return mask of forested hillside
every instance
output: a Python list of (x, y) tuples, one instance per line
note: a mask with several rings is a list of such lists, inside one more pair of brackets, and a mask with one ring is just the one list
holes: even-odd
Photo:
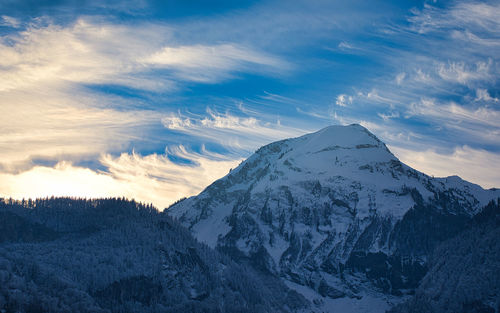
[(436, 248), (430, 262), (430, 268), (427, 274), (423, 279), (413, 298), (409, 301), (393, 309), (391, 313), (491, 313), (500, 312), (500, 202), (497, 200), (492, 202), (473, 218), (468, 228), (453, 238), (444, 242)]
[(236, 264), (228, 258), (196, 241), (189, 232), (168, 216), (159, 212), (152, 206), (117, 198), (91, 200), (63, 198), (52, 198), (23, 201), (0, 200), (0, 312), (223, 312), (289, 312), (305, 306), (307, 302), (303, 297), (291, 291), (278, 280), (264, 275), (248, 267)]

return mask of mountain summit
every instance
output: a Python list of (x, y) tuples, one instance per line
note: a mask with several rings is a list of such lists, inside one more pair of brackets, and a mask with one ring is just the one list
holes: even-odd
[(197, 239), (261, 270), (282, 278), (288, 286), (311, 300), (318, 311), (326, 311), (333, 307), (357, 311), (382, 312), (412, 292), (426, 272), (428, 259), (433, 249), (437, 244), (461, 231), (470, 219), (492, 200), (500, 197), (500, 190), (487, 190), (456, 177), (444, 178), (432, 178), (400, 162), (377, 137), (360, 125), (354, 124), (347, 126), (331, 126), (311, 134), (272, 143), (263, 147), (227, 175), (213, 183), (197, 196), (189, 198), (170, 207), (167, 212), (191, 230)]

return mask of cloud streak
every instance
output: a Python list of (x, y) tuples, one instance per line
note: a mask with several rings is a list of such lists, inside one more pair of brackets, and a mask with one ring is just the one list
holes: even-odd
[(141, 60), (142, 63), (150, 65), (157, 68), (172, 68), (179, 77), (186, 80), (209, 83), (218, 81), (227, 77), (230, 72), (243, 70), (246, 72), (272, 72), (276, 70), (284, 71), (289, 69), (290, 67), (287, 63), (277, 58), (256, 51), (250, 48), (233, 44), (210, 45), (202, 45), (185, 46), (173, 47), (165, 47), (159, 51)]
[[(250, 70), (254, 72), (270, 72), (277, 69), (283, 70), (289, 67), (287, 63), (273, 56), (259, 52), (251, 48), (229, 43), (217, 45), (177, 45), (175, 37), (175, 29), (161, 24), (145, 24), (137, 25), (115, 24), (93, 18), (80, 18), (74, 24), (64, 27), (50, 22), (30, 25), (26, 30), (3, 37), (0, 43), (0, 76), (3, 83), (0, 87), (0, 91), (30, 87), (36, 84), (44, 84), (68, 82), (91, 84), (116, 84), (139, 89), (158, 91), (167, 89), (179, 79), (209, 83), (218, 81), (233, 72), (241, 70)], [(150, 72), (157, 68), (164, 68), (173, 70), (168, 75), (160, 76)], [(202, 76), (203, 71), (211, 73)]]
[(21, 22), (17, 19), (13, 17), (5, 15), (1, 15), (3, 16), (0, 16), (0, 26), (5, 26), (14, 28), (18, 28), (21, 24)]
[[(180, 46), (175, 43), (175, 29), (162, 24), (143, 23), (139, 25), (115, 24), (94, 18), (81, 18), (66, 27), (43, 19), (34, 22), (24, 30), (1, 37), (0, 42), (0, 121), (1, 125), (0, 144), (1, 168), (10, 171), (28, 166), (33, 158), (61, 160), (64, 156), (74, 160), (97, 155), (101, 152), (117, 152), (127, 148), (127, 144), (145, 126), (160, 122), (162, 113), (138, 108), (131, 100), (95, 93), (88, 89), (88, 85), (119, 85), (139, 90), (169, 93), (185, 80), (207, 83), (213, 83), (229, 77), (236, 71), (271, 72), (276, 69), (286, 69), (287, 63), (275, 57), (233, 44)], [(169, 73), (156, 74), (157, 69), (167, 69)]]
[(344, 94), (340, 94), (342, 95), (338, 95), (335, 102), (337, 106), (345, 107), (346, 106), (352, 104), (353, 100), (353, 98), (354, 97), (350, 96)]
[[(59, 25), (46, 18), (36, 19), (23, 29), (0, 37), (0, 165), (0, 195), (17, 197), (68, 196), (100, 197), (109, 196), (125, 196), (152, 203), (162, 208), (184, 196), (195, 194), (240, 162), (240, 155), (232, 154), (228, 157), (202, 150), (198, 153), (189, 151), (183, 147), (169, 148), (165, 154), (152, 153), (145, 155), (129, 151), (134, 148), (130, 143), (147, 139), (147, 129), (155, 125), (161, 127), (162, 117), (168, 128), (193, 134), (202, 129), (207, 129), (205, 138), (216, 141), (214, 136), (236, 134), (235, 138), (219, 137), (223, 141), (237, 141), (247, 130), (252, 135), (261, 134), (259, 144), (270, 137), (262, 135), (266, 129), (254, 118), (242, 118), (209, 112), (209, 117), (187, 124), (186, 119), (173, 119), (165, 108), (142, 108), (137, 100), (94, 91), (91, 87), (105, 85), (120, 86), (143, 92), (162, 94), (174, 93), (185, 81), (210, 84), (229, 79), (240, 72), (273, 75), (290, 69), (289, 64), (276, 57), (236, 43), (182, 45), (177, 42), (175, 28), (160, 23), (120, 24), (109, 22), (101, 18), (83, 17), (65, 26)], [(17, 19), (4, 16), (1, 23), (10, 27), (23, 26)], [(93, 168), (87, 168), (76, 165), (82, 162), (93, 162)], [(190, 161), (186, 164), (171, 160), (172, 157)], [(246, 142), (237, 145), (249, 146)]]
[(465, 30), (467, 29), (476, 32), (498, 33), (500, 21), (497, 18), (500, 13), (500, 5), (497, 3), (486, 3), (476, 2), (458, 1), (448, 10), (444, 10), (433, 6), (429, 4), (424, 4), (423, 10), (413, 10), (413, 15), (409, 20), (412, 24), (411, 29), (422, 34), (441, 30), (458, 29)]
[(303, 129), (282, 125), (280, 121), (270, 122), (263, 121), (252, 116), (245, 117), (231, 114), (230, 112), (221, 113), (208, 109), (206, 116), (195, 116), (178, 113), (163, 118), (162, 123), (167, 129), (186, 134), (204, 140), (217, 143), (231, 150), (232, 153), (241, 154), (248, 154), (248, 152), (270, 142), (277, 140), (304, 134), (307, 131)]
[[(105, 102), (112, 100), (106, 97), (95, 97), (87, 96), (73, 97), (65, 92), (34, 90), (12, 90), (7, 92), (0, 92), (0, 150), (0, 170), (10, 172), (22, 170), (33, 165), (32, 159), (53, 160), (71, 160), (76, 161), (96, 157), (101, 153), (107, 151), (122, 151), (127, 148), (129, 141), (136, 139), (140, 129), (159, 120), (158, 114), (152, 111), (136, 110), (122, 111), (110, 108), (100, 108), (101, 101)], [(79, 91), (74, 93), (79, 96)]]
[(469, 67), (463, 62), (452, 62), (447, 65), (441, 63), (439, 66), (438, 73), (441, 78), (448, 81), (455, 82), (462, 84), (467, 85), (476, 81), (481, 80), (490, 80), (494, 79), (491, 73), (492, 60), (490, 59), (486, 62), (479, 62)]

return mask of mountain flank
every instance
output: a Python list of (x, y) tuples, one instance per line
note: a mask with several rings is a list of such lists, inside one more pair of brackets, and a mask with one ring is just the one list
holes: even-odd
[(197, 239), (243, 263), (282, 279), (286, 284), (314, 302), (318, 311), (335, 311), (335, 307), (347, 307), (352, 311), (383, 312), (402, 300), (412, 295), (429, 269), (429, 259), (437, 245), (463, 231), (471, 220), (491, 201), (500, 197), (500, 190), (485, 190), (456, 176), (445, 178), (433, 178), (402, 163), (388, 149), (384, 143), (362, 126), (354, 124), (347, 126), (331, 126), (311, 134), (272, 143), (263, 147), (227, 175), (216, 181), (197, 196), (189, 198), (170, 207), (166, 212), (191, 230)]

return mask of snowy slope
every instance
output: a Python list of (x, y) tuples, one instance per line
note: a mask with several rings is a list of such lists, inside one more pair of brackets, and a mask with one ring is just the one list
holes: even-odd
[(460, 231), (460, 227), (491, 200), (500, 196), (500, 190), (487, 190), (456, 177), (434, 179), (401, 163), (380, 140), (360, 125), (327, 127), (317, 132), (300, 137), (276, 142), (263, 147), (226, 176), (212, 184), (197, 196), (185, 200), (169, 208), (168, 213), (190, 228), (197, 239), (252, 264), (256, 267), (282, 277), (288, 283), (316, 303), (318, 310), (331, 310), (339, 305), (355, 308), (372, 303), (378, 303), (373, 310), (382, 312), (415, 287), (421, 277), (425, 274), (427, 258), (435, 244)]

